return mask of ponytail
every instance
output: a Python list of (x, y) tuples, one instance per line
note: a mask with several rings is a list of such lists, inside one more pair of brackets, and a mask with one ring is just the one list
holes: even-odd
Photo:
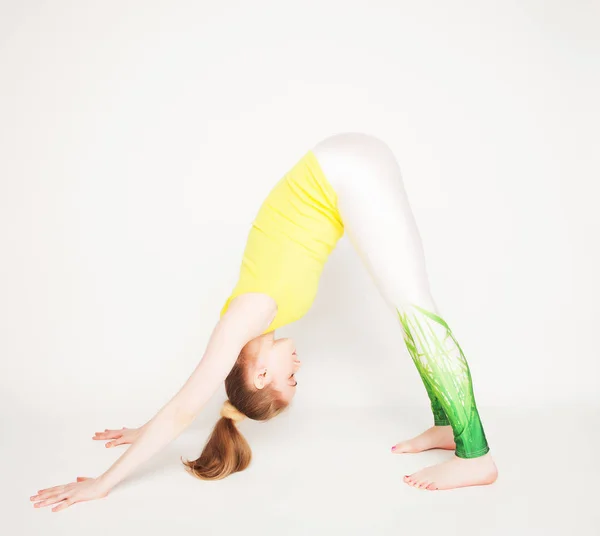
[(246, 469), (251, 462), (251, 450), (248, 443), (237, 428), (236, 423), (246, 417), (240, 412), (227, 400), (221, 410), (221, 417), (217, 422), (199, 458), (193, 461), (183, 461), (190, 473), (203, 480), (217, 480), (222, 479), (236, 472)]
[(247, 417), (253, 420), (264, 421), (271, 419), (286, 409), (288, 405), (270, 385), (259, 390), (248, 381), (247, 368), (254, 357), (248, 349), (248, 344), (240, 354), (236, 363), (225, 380), (225, 388), (228, 398), (223, 405), (220, 412), (221, 417), (216, 424), (198, 459), (182, 461), (191, 474), (202, 480), (219, 480), (239, 471), (246, 469), (250, 463), (252, 455), (249, 445), (238, 429), (236, 424)]

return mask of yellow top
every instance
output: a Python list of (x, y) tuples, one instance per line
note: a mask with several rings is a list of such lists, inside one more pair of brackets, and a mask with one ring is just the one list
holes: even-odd
[(307, 152), (273, 188), (263, 203), (252, 225), (248, 237), (237, 284), (221, 311), (221, 317), (225, 313), (231, 301), (241, 294), (252, 292), (264, 293), (272, 297), (278, 305), (277, 314), (265, 333), (298, 320), (310, 309), (316, 295), (319, 281), (325, 262), (345, 231), (337, 206), (337, 195), (326, 178), (312, 150)]

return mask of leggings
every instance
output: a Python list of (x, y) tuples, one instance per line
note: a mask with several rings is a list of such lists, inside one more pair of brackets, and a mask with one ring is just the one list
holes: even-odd
[(473, 458), (485, 455), (489, 449), (475, 402), (470, 371), (464, 354), (450, 328), (441, 315), (431, 295), (421, 238), (407, 197), (398, 163), (389, 147), (378, 139), (364, 134), (344, 133), (327, 138), (314, 146), (313, 151), (325, 175), (338, 196), (338, 207), (347, 235), (388, 306), (398, 317), (406, 346), (421, 377), (430, 400), (435, 426), (451, 425), (456, 445), (456, 456), (463, 458)]

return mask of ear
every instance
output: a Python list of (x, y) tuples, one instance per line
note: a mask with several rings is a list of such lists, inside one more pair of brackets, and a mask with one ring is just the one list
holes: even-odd
[(266, 368), (262, 368), (255, 373), (254, 380), (254, 384), (257, 389), (263, 389), (267, 384), (266, 375), (267, 377), (267, 370)]
[(263, 339), (272, 342), (274, 341), (275, 331), (271, 331), (267, 333), (262, 335)]

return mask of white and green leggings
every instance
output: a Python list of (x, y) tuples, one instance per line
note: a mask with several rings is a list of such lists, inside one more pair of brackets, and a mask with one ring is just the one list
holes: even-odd
[(431, 294), (421, 238), (404, 187), (398, 163), (389, 147), (378, 139), (364, 134), (345, 133), (330, 137), (317, 144), (312, 150), (327, 178), (338, 195), (338, 207), (347, 235), (364, 263), (387, 304), (398, 316), (407, 348), (420, 374), (430, 399), (435, 425), (451, 425), (456, 443), (456, 456), (463, 458), (474, 458), (486, 454), (489, 449), (475, 402), (470, 371), (462, 350), (448, 325), (441, 316)]

